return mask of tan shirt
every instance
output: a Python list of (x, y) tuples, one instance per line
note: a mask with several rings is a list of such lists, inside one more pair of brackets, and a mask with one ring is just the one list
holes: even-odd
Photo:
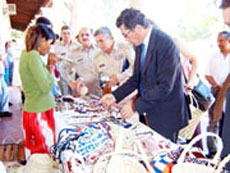
[[(61, 56), (66, 57), (68, 53), (75, 49), (77, 46), (77, 45), (73, 43), (72, 45), (72, 43), (68, 45), (65, 45), (62, 42), (58, 43), (58, 44), (54, 46), (54, 51), (57, 56)], [(57, 64), (57, 67), (61, 77), (64, 78), (63, 73), (63, 72), (60, 66), (61, 66), (64, 61), (63, 60), (59, 60)]]
[[(118, 79), (119, 83), (123, 83), (132, 75), (133, 71), (134, 61), (135, 57), (135, 53), (133, 48), (131, 45), (123, 43), (116, 43), (114, 44), (114, 48), (111, 53), (112, 54), (108, 54), (106, 53), (101, 51), (95, 58), (94, 61), (94, 67), (96, 75), (99, 75), (99, 73), (103, 73), (103, 76), (107, 76), (116, 75)], [(128, 69), (126, 69), (123, 73), (122, 71), (123, 65), (126, 58), (128, 59), (129, 65)]]
[(99, 83), (98, 78), (95, 74), (94, 71), (93, 60), (95, 56), (95, 54), (97, 54), (99, 50), (96, 46), (94, 46), (88, 51), (85, 50), (81, 47), (74, 49), (67, 54), (67, 57), (71, 59), (75, 62), (71, 63), (67, 62), (63, 62), (61, 66), (60, 65), (60, 69), (62, 72), (63, 77), (67, 82), (71, 81), (75, 81), (76, 73), (84, 83), (85, 83), (89, 90), (89, 93), (97, 95), (101, 95), (101, 90), (99, 86)]

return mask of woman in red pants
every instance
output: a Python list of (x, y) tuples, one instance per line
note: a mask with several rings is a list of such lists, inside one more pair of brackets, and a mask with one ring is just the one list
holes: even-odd
[(25, 140), (25, 145), (27, 154), (40, 153), (50, 153), (50, 146), (54, 144), (55, 140), (54, 110), (55, 104), (54, 97), (51, 92), (54, 80), (52, 73), (57, 60), (56, 56), (53, 54), (49, 55), (48, 63), (46, 66), (42, 61), (41, 57), (49, 52), (51, 45), (55, 40), (55, 35), (52, 29), (43, 24), (38, 24), (30, 27), (27, 31), (25, 41), (26, 49), (22, 51), (20, 60), (19, 69), (20, 77), (22, 82), (22, 86), (25, 96), (25, 100), (23, 114), (23, 125)]

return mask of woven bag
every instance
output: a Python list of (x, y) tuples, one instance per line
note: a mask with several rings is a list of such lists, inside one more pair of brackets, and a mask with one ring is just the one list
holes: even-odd
[(131, 142), (134, 144), (132, 149), (122, 149), (124, 142), (125, 137), (123, 135), (129, 133), (125, 133), (124, 128), (120, 126), (120, 130), (118, 138), (116, 139), (115, 150), (114, 152), (111, 152), (101, 156), (97, 161), (93, 168), (93, 173), (99, 173), (97, 172), (104, 173), (152, 173), (154, 172), (150, 164), (142, 146), (142, 145), (138, 139), (133, 139), (135, 140)]
[(228, 163), (230, 160), (230, 154), (226, 156), (220, 163), (216, 171), (216, 173), (223, 173), (224, 168), (227, 162)]
[(199, 108), (198, 105), (198, 103), (195, 97), (191, 94), (189, 96), (191, 104), (190, 102), (189, 106), (191, 113), (192, 118), (189, 120), (189, 124), (185, 127), (179, 131), (179, 136), (189, 140), (191, 139), (196, 129), (196, 128), (200, 121), (201, 117), (203, 113)]
[[(184, 150), (181, 155), (177, 161), (177, 163), (172, 169), (172, 173), (217, 173), (217, 168), (219, 163), (220, 157), (221, 152), (223, 148), (223, 144), (221, 138), (215, 134), (213, 133), (208, 132), (204, 133), (195, 137), (184, 149)], [(217, 140), (218, 147), (216, 148), (218, 149), (216, 154), (212, 160), (206, 159), (205, 160), (209, 163), (206, 165), (202, 164), (192, 163), (185, 162), (185, 158), (186, 154), (190, 151), (193, 145), (200, 140), (209, 137), (207, 136), (215, 137)]]

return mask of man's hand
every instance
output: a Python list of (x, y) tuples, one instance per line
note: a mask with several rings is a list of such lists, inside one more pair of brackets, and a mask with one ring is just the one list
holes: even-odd
[(116, 103), (116, 100), (114, 96), (112, 95), (114, 94), (108, 94), (104, 95), (101, 99), (102, 104), (105, 109), (107, 109), (111, 106)]
[(110, 79), (107, 83), (110, 85), (114, 86), (118, 84), (118, 79), (116, 75), (112, 75), (108, 78)]
[(76, 92), (78, 95), (83, 96), (87, 94), (88, 90), (88, 89), (84, 83), (83, 81), (78, 78), (76, 81), (69, 81), (68, 84), (72, 90)]
[(83, 96), (87, 94), (88, 93), (88, 89), (86, 85), (84, 83), (79, 77), (76, 81), (76, 92), (81, 96)]
[(126, 103), (123, 108), (122, 108), (120, 112), (122, 116), (122, 118), (126, 119), (131, 117), (131, 116), (135, 114), (136, 111), (134, 109), (134, 104), (133, 106), (134, 102), (133, 101), (129, 101), (131, 102)]
[(70, 88), (74, 91), (76, 91), (77, 90), (76, 83), (75, 81), (69, 81), (68, 84)]

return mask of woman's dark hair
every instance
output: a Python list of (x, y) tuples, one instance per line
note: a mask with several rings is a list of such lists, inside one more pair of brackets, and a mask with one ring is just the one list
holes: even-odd
[(61, 37), (57, 34), (55, 34), (55, 40), (59, 40), (60, 38)]
[(31, 26), (28, 30), (26, 34), (25, 42), (26, 44), (26, 50), (29, 51), (33, 50), (37, 50), (37, 49), (42, 38), (45, 38), (45, 40), (53, 40), (53, 44), (55, 40), (55, 35), (51, 28), (47, 27), (47, 25), (45, 24), (36, 24), (38, 25)]
[(36, 24), (44, 24), (48, 26), (46, 27), (50, 27), (52, 30), (53, 26), (53, 25), (49, 19), (45, 17), (42, 16), (38, 18), (37, 17)]
[(150, 22), (143, 13), (140, 13), (142, 12), (133, 8), (129, 8), (124, 10), (123, 10), (120, 15), (117, 19), (116, 24), (116, 25), (119, 29), (121, 25), (124, 25), (126, 29), (132, 30), (136, 27), (135, 26), (139, 24), (140, 25), (144, 27), (145, 28), (147, 28), (150, 24)]

